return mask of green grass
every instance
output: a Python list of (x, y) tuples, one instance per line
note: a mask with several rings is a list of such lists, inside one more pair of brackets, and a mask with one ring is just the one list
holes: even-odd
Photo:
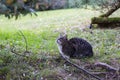
[(119, 9), (116, 11), (111, 15), (109, 16), (112, 17), (120, 17), (120, 9)]
[[(117, 53), (119, 53), (117, 46), (119, 46), (119, 44), (115, 42), (117, 37), (116, 36), (120, 37), (119, 36), (118, 33), (119, 35), (120, 30), (114, 30), (116, 29), (110, 30), (104, 30), (96, 29), (98, 30), (93, 30), (93, 34), (88, 33), (90, 32), (86, 32), (79, 30), (77, 30), (85, 25), (79, 26), (79, 25), (84, 24), (88, 24), (91, 18), (91, 17), (98, 16), (99, 14), (99, 12), (90, 10), (78, 9), (68, 9), (64, 10), (57, 10), (49, 11), (37, 12), (38, 16), (32, 16), (28, 15), (23, 17), (21, 17), (17, 20), (13, 19), (7, 19), (2, 16), (0, 23), (1, 27), (0, 28), (0, 44), (4, 45), (11, 44), (15, 44), (15, 45), (23, 48), (24, 46), (25, 48), (25, 43), (23, 37), (19, 34), (19, 30), (22, 30), (27, 39), (28, 43), (28, 47), (30, 51), (32, 51), (36, 53), (43, 52), (47, 52), (51, 54), (58, 53), (57, 47), (55, 41), (61, 31), (62, 32), (67, 31), (69, 37), (79, 37), (84, 38), (90, 41), (92, 44), (94, 48), (95, 54), (98, 55), (105, 53), (113, 54), (113, 53), (117, 55)], [(77, 25), (80, 27), (75, 28), (73, 27)]]
[[(23, 17), (23, 16), (16, 20), (13, 18), (9, 20), (3, 16), (0, 16), (0, 53), (7, 53), (6, 51), (10, 49), (11, 46), (15, 46), (17, 50), (17, 51), (21, 53), (25, 51), (25, 42), (22, 36), (20, 35), (19, 30), (20, 30), (23, 32), (27, 39), (28, 45), (28, 50), (33, 53), (34, 53), (32, 58), (36, 60), (34, 56), (35, 55), (40, 54), (40, 56), (37, 56), (37, 59), (41, 58), (45, 58), (47, 62), (39, 64), (39, 68), (43, 68), (48, 67), (52, 64), (49, 64), (50, 61), (46, 59), (48, 59), (49, 55), (55, 56), (59, 56), (59, 54), (56, 43), (55, 42), (60, 33), (66, 31), (68, 35), (69, 38), (74, 37), (79, 37), (83, 38), (87, 40), (91, 43), (93, 47), (94, 53), (95, 54), (93, 58), (86, 60), (93, 62), (97, 61), (110, 62), (110, 59), (116, 59), (120, 57), (120, 29), (94, 29), (92, 30), (93, 34), (92, 35), (89, 31), (89, 29), (85, 31), (79, 30), (88, 24), (90, 23), (90, 19), (93, 17), (100, 15), (100, 13), (96, 11), (92, 10), (76, 9), (66, 9), (62, 10), (57, 10), (49, 11), (37, 12), (38, 16), (32, 16), (28, 15)], [(40, 75), (45, 74), (43, 69), (43, 73), (42, 71)], [(49, 68), (48, 68), (44, 69), (46, 70), (48, 69), (48, 73), (49, 72)], [(4, 61), (0, 60), (0, 64), (1, 63)], [(53, 60), (52, 60), (53, 62), (55, 61)]]
[[(63, 29), (70, 29), (68, 28), (75, 25), (79, 25), (81, 22), (85, 21), (89, 21), (90, 19), (90, 17), (94, 16), (95, 13), (94, 12), (98, 13), (99, 12), (89, 10), (77, 9), (68, 9), (66, 10), (60, 10), (48, 11), (40, 12), (36, 13), (38, 14), (37, 18), (36, 16), (32, 16), (28, 15), (24, 17), (21, 17), (17, 20), (13, 19), (15, 18), (9, 20), (3, 17), (1, 18), (0, 23), (1, 27), (0, 28), (0, 35), (2, 40), (1, 43), (5, 41), (7, 42), (12, 41), (18, 41), (22, 43), (24, 43), (21, 36), (18, 35), (18, 31), (21, 29), (27, 38), (29, 46), (30, 49), (31, 47), (36, 49), (38, 49), (34, 51), (43, 50), (50, 52), (48, 51), (58, 51), (56, 50), (56, 46), (55, 41), (60, 31), (61, 33)], [(86, 14), (91, 13), (88, 15)], [(55, 50), (53, 50), (54, 48), (55, 48)]]

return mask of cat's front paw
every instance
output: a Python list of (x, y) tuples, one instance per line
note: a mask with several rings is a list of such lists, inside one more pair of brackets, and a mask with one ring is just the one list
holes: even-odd
[(71, 58), (76, 59), (80, 59), (84, 57), (82, 54), (73, 54), (75, 55), (71, 56)]

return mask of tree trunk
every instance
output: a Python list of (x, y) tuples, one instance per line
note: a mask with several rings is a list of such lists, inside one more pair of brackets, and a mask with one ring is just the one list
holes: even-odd
[(91, 19), (91, 24), (97, 24), (98, 27), (105, 28), (111, 28), (120, 27), (120, 17), (108, 18), (111, 14), (120, 8), (120, 1), (118, 1), (118, 3), (112, 7), (109, 11), (104, 14), (100, 15), (99, 17), (95, 17)]
[(112, 8), (106, 13), (100, 16), (101, 17), (108, 17), (114, 12), (120, 8), (120, 1), (117, 2), (119, 3)]

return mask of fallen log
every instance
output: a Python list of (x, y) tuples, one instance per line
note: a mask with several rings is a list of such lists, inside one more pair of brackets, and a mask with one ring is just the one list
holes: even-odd
[(105, 27), (103, 28), (107, 27), (105, 28), (110, 27), (111, 28), (120, 27), (120, 17), (106, 18), (108, 17), (95, 17), (91, 19), (91, 24), (94, 24), (92, 25), (97, 24), (98, 27)]
[(95, 17), (93, 18), (92, 19), (92, 24), (102, 24), (115, 23), (120, 23), (120, 17), (106, 18), (108, 17)]

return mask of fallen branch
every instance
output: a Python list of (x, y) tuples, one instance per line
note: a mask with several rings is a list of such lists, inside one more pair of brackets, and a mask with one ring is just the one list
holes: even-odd
[(120, 70), (113, 67), (105, 63), (100, 62), (96, 62), (98, 63), (95, 63), (95, 66), (101, 67), (105, 69), (110, 72), (120, 72)]
[(108, 73), (106, 72), (91, 72), (91, 74), (98, 75), (104, 75)]
[(67, 58), (62, 54), (60, 52), (60, 54), (63, 58), (64, 60), (68, 62), (68, 63), (72, 65), (78, 69), (84, 72), (97, 79), (98, 80), (102, 80), (102, 79), (92, 74), (88, 71), (82, 68), (78, 65), (73, 63)]

